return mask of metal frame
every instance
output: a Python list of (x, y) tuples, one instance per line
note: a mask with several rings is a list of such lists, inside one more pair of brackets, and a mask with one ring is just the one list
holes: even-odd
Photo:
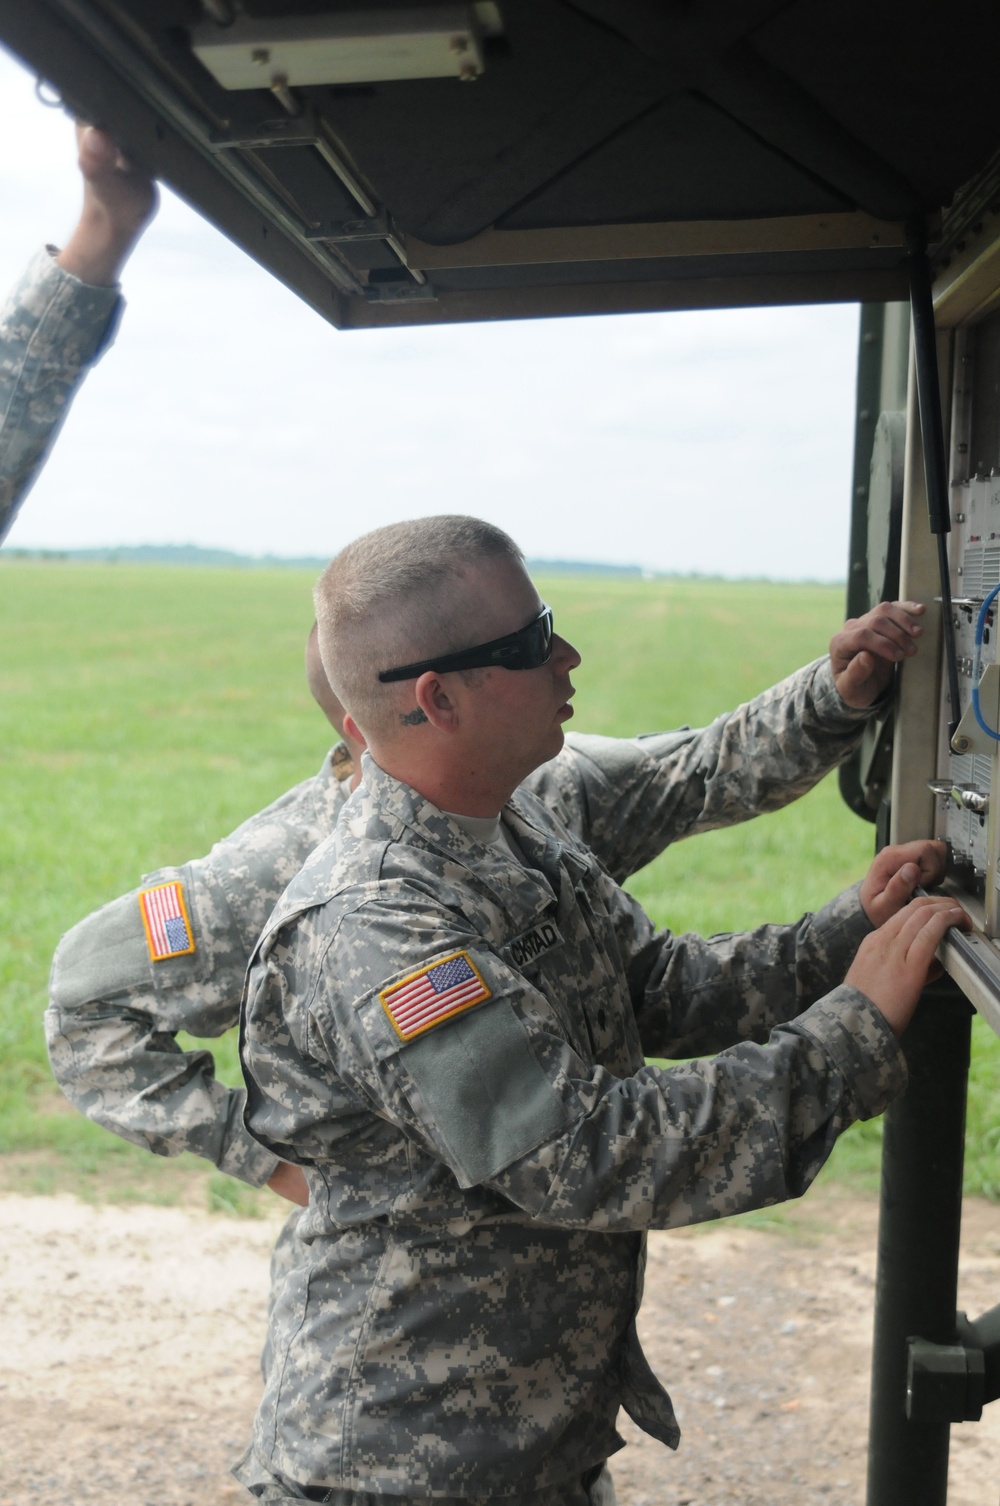
[[(814, 266), (813, 259), (875, 249), (890, 254), (903, 246), (904, 225), (858, 213), (789, 216), (762, 220), (583, 226), (538, 230), (489, 229), (457, 245), (436, 245), (399, 233), (330, 130), (293, 89), (273, 87), (274, 115), (244, 130), (213, 114), (170, 60), (152, 56), (143, 35), (99, 0), (0, 0), (0, 37), (68, 101), (93, 114), (125, 144), (133, 156), (195, 205), (260, 263), (339, 329), (754, 305), (900, 299), (907, 293), (903, 264), (851, 268)], [(314, 150), (355, 201), (369, 229), (306, 223), (269, 166), (276, 152), (293, 145)], [(434, 286), (434, 274), (489, 272), (535, 267), (551, 269), (546, 280), (461, 288)], [(397, 263), (390, 273), (363, 280), (344, 249), (367, 240), (382, 241)], [(835, 132), (812, 143), (821, 156), (847, 149)], [(794, 274), (780, 265), (788, 253), (808, 254)], [(638, 274), (634, 265), (642, 259), (655, 265)], [(77, 98), (81, 78), (87, 82), (85, 101)], [(778, 271), (768, 268), (767, 257), (780, 258)]]
[[(946, 1506), (950, 1423), (979, 1418), (984, 1404), (1000, 1396), (1000, 1306), (972, 1324), (956, 1308), (971, 1020), (975, 1009), (1000, 1034), (1000, 948), (976, 933), (948, 940), (940, 951), (947, 976), (926, 992), (902, 1043), (910, 1071), (908, 1088), (885, 1115), (874, 1324), (867, 1506)], [(890, 839), (901, 842), (934, 830), (934, 797), (927, 784), (935, 775), (943, 732), (930, 708), (938, 707), (945, 658), (923, 653), (906, 665), (897, 696)], [(924, 431), (935, 422), (937, 433), (921, 432), (915, 362), (910, 363), (900, 595), (928, 603), (927, 640), (940, 642), (951, 626), (944, 618), (948, 592), (941, 589), (938, 546), (928, 524), (926, 464), (941, 467), (958, 414), (938, 415), (924, 402)], [(1000, 223), (988, 237), (980, 223), (935, 285), (936, 363), (942, 386), (948, 391), (959, 338), (953, 326), (972, 321), (1000, 302)], [(977, 923), (986, 921), (988, 908), (961, 898)]]

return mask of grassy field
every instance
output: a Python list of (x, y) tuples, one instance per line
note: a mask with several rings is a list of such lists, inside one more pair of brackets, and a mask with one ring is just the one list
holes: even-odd
[[(40, 1029), (50, 959), (59, 935), (82, 915), (133, 886), (147, 870), (198, 855), (242, 820), (317, 768), (328, 744), (327, 729), (303, 686), (302, 647), (311, 617), (310, 576), (294, 571), (235, 571), (18, 562), (0, 565), (0, 633), (6, 648), (0, 674), (4, 727), (0, 756), (0, 980), (4, 1002), (0, 1027), (0, 1175), (4, 1184), (42, 1191), (68, 1186), (89, 1195), (175, 1200), (205, 1186), (213, 1204), (253, 1211), (255, 1196), (222, 1177), (195, 1176), (193, 1157), (165, 1164), (88, 1123), (64, 1103), (51, 1083)], [(617, 735), (705, 722), (822, 652), (842, 613), (842, 591), (829, 587), (556, 577), (538, 582), (563, 632), (582, 650), (574, 728)], [(831, 778), (788, 811), (678, 845), (633, 881), (633, 888), (657, 921), (677, 929), (720, 931), (793, 918), (863, 874), (872, 850), (873, 829), (847, 812)], [(976, 1021), (966, 1185), (972, 1191), (1000, 1196), (1000, 1043)], [(879, 1132), (874, 1124), (845, 1136), (827, 1173), (864, 1188), (875, 1185)], [(239, 1081), (234, 1042), (213, 1042), (224, 1079)]]

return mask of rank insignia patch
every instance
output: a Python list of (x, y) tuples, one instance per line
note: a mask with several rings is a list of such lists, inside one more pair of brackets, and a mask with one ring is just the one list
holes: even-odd
[(155, 962), (195, 952), (195, 942), (184, 899), (183, 885), (175, 880), (139, 892), (139, 905), (151, 959)]
[(459, 952), (412, 974), (378, 995), (399, 1039), (408, 1041), (457, 1014), (491, 997), (491, 992), (466, 952)]

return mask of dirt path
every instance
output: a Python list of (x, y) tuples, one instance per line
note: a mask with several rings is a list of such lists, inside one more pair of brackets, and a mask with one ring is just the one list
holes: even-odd
[[(226, 1473), (245, 1442), (256, 1398), (269, 1251), (277, 1225), (150, 1206), (91, 1206), (67, 1197), (0, 1196), (0, 1302), (4, 1316), (0, 1368), (0, 1506), (222, 1506), (251, 1500)], [(674, 1456), (624, 1422), (629, 1445), (613, 1462), (621, 1506), (853, 1506), (863, 1502), (869, 1350), (876, 1213), (874, 1205), (820, 1190), (784, 1214), (776, 1232), (733, 1226), (653, 1236), (642, 1328), (649, 1358), (672, 1390), (685, 1434)], [(980, 1422), (953, 1429), (950, 1506), (996, 1506), (1000, 1484), (1000, 1408), (997, 1402)], [(960, 1304), (975, 1315), (1000, 1299), (1000, 1208), (973, 1201), (966, 1208)]]

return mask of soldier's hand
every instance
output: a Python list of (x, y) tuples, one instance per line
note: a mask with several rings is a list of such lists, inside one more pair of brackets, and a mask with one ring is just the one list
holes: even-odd
[(308, 1186), (301, 1168), (288, 1162), (281, 1162), (268, 1180), (266, 1185), (278, 1195), (301, 1206), (307, 1206), (309, 1199)]
[(65, 248), (56, 259), (63, 268), (91, 285), (109, 286), (115, 283), (123, 265), (143, 228), (155, 212), (158, 201), (157, 188), (149, 177), (125, 158), (109, 135), (93, 126), (78, 122), (76, 129), (78, 160), (84, 183), (84, 201), (79, 222)]
[(916, 886), (928, 887), (940, 882), (945, 873), (946, 847), (943, 842), (931, 840), (918, 840), (884, 848), (876, 855), (861, 886), (859, 897), (866, 914), (874, 926), (879, 927), (898, 912), (911, 898)]
[(834, 680), (839, 694), (849, 706), (860, 709), (873, 704), (889, 685), (895, 664), (916, 653), (918, 640), (923, 631), (919, 619), (925, 610), (924, 604), (907, 601), (880, 604), (859, 619), (849, 619), (830, 641), (829, 649)]
[(863, 992), (881, 1012), (897, 1036), (907, 1027), (921, 992), (935, 964), (935, 953), (950, 926), (969, 929), (970, 921), (960, 906), (945, 897), (923, 896), (912, 901), (862, 942), (845, 981)]

